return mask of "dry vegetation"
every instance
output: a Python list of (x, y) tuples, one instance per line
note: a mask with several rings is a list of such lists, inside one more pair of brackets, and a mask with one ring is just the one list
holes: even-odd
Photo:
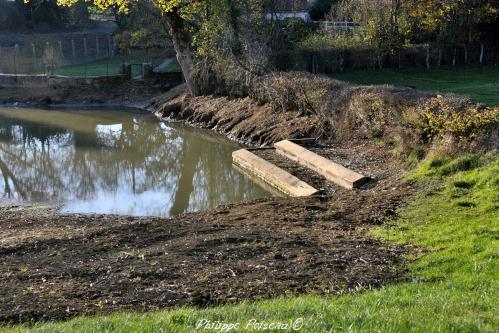
[(422, 157), (431, 149), (460, 150), (497, 150), (499, 146), (499, 109), (486, 107), (472, 102), (469, 98), (451, 94), (440, 95), (429, 92), (423, 92), (409, 88), (398, 88), (390, 86), (358, 86), (320, 76), (299, 72), (269, 74), (254, 81), (249, 88), (249, 99), (231, 99), (227, 97), (191, 97), (183, 95), (166, 102), (158, 100), (156, 106), (160, 116), (187, 121), (211, 128), (244, 142), (262, 145), (268, 145), (283, 138), (316, 137), (322, 142), (345, 142), (353, 140), (374, 140), (380, 145), (391, 148), (403, 156)]

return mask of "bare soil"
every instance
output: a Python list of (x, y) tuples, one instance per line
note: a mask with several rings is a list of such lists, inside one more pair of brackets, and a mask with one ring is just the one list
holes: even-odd
[(269, 104), (259, 105), (249, 98), (239, 99), (232, 99), (225, 97), (204, 96), (194, 97), (182, 94), (163, 103), (162, 98), (157, 98), (155, 102), (156, 115), (161, 119), (168, 121), (182, 121), (200, 127), (214, 130), (236, 141), (253, 146), (268, 146), (277, 141), (292, 138), (317, 137), (317, 133), (327, 125), (322, 118), (317, 116), (301, 115), (295, 112), (274, 112)]
[[(162, 309), (185, 304), (202, 306), (291, 294), (314, 293), (333, 294), (378, 287), (386, 283), (405, 279), (401, 264), (405, 249), (386, 244), (369, 236), (368, 231), (372, 225), (381, 223), (395, 215), (396, 209), (412, 190), (409, 184), (401, 184), (397, 178), (405, 171), (388, 152), (366, 142), (332, 145), (319, 142), (309, 149), (374, 178), (364, 188), (352, 191), (335, 186), (317, 174), (282, 158), (271, 149), (257, 150), (256, 153), (275, 163), (320, 189), (320, 195), (307, 198), (272, 197), (251, 202), (231, 204), (204, 211), (179, 215), (167, 219), (104, 215), (61, 215), (54, 207), (26, 206), (0, 206), (0, 323), (32, 322), (42, 320), (59, 320), (82, 314), (110, 313), (116, 311), (141, 311)], [(202, 101), (195, 109), (170, 111), (166, 116), (216, 130), (257, 145), (285, 136), (306, 136), (308, 122), (293, 128), (291, 115), (266, 115), (264, 107), (255, 106), (246, 100), (222, 101), (207, 97), (204, 117)], [(245, 119), (259, 119), (263, 125), (254, 120), (255, 128), (244, 128)], [(259, 129), (273, 124), (273, 130), (256, 134)], [(242, 108), (228, 112), (238, 102)], [(282, 127), (279, 120), (287, 121)]]

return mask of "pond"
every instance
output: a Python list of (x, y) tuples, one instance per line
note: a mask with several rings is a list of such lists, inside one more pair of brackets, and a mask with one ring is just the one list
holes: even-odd
[(271, 195), (232, 167), (231, 152), (238, 149), (237, 145), (213, 133), (180, 125), (162, 123), (149, 113), (133, 110), (54, 110), (11, 108), (0, 108), (0, 199), (3, 203), (38, 202), (62, 205), (61, 212), (74, 213), (107, 213), (140, 216), (168, 216), (189, 211), (196, 211), (225, 203), (238, 202)]

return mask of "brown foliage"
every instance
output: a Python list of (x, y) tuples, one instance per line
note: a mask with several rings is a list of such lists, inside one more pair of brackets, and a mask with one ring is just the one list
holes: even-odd
[(215, 129), (240, 141), (261, 145), (269, 145), (278, 140), (293, 138), (314, 137), (324, 143), (360, 141), (368, 140), (393, 149), (400, 155), (421, 157), (431, 148), (450, 150), (462, 149), (477, 150), (499, 150), (499, 109), (487, 108), (472, 102), (469, 98), (451, 94), (440, 95), (430, 92), (424, 92), (409, 88), (401, 88), (390, 86), (357, 86), (325, 77), (301, 72), (279, 72), (253, 78), (244, 82), (249, 98), (227, 98), (232, 94), (216, 98), (205, 96), (176, 100), (171, 103), (158, 103), (158, 110), (163, 117), (181, 119)]
[(315, 134), (322, 139), (329, 140), (374, 139), (402, 149), (416, 149), (427, 148), (439, 141), (453, 142), (453, 148), (467, 146), (471, 143), (497, 134), (499, 122), (499, 109), (487, 108), (472, 102), (469, 98), (451, 94), (439, 95), (429, 92), (423, 92), (408, 88), (398, 88), (390, 86), (356, 86), (325, 77), (299, 72), (288, 72), (286, 73), (274, 73), (263, 77), (256, 81), (250, 92), (252, 98), (262, 104), (267, 102), (272, 108), (273, 112), (297, 112), (300, 117), (306, 116), (320, 119), (324, 125)]

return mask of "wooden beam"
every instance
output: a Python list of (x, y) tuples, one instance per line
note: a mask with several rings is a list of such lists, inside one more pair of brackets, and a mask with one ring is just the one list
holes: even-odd
[(331, 161), (307, 149), (288, 140), (284, 140), (276, 143), (274, 145), (278, 153), (298, 163), (303, 166), (311, 169), (324, 176), (328, 180), (349, 189), (358, 188), (370, 178), (344, 167), (341, 165)]
[(308, 196), (315, 194), (317, 190), (284, 170), (265, 160), (245, 149), (241, 149), (232, 153), (233, 163), (239, 167), (255, 175), (270, 185), (289, 195), (297, 197)]

